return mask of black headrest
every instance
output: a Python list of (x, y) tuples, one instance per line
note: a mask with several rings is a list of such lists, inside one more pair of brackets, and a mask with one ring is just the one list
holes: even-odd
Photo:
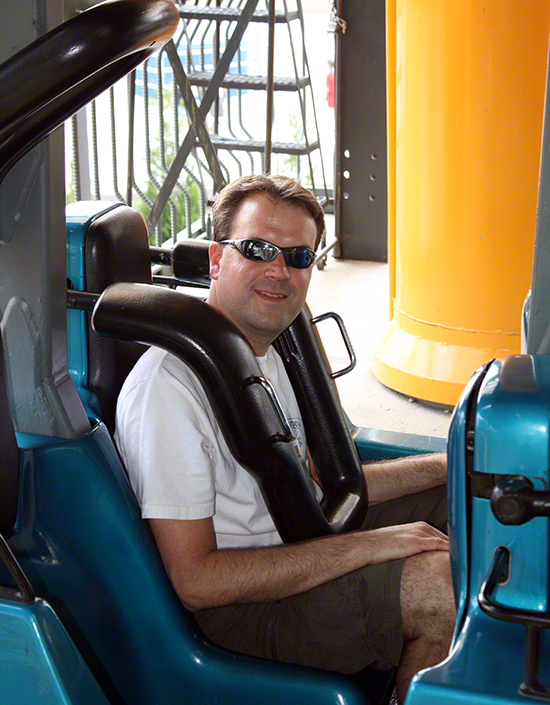
[(17, 517), (19, 483), (20, 461), (9, 401), (6, 369), (1, 334), (0, 336), (0, 533), (7, 537), (14, 525)]
[(172, 250), (172, 268), (174, 276), (178, 279), (186, 281), (192, 281), (203, 286), (210, 286), (209, 261), (208, 251), (211, 242), (203, 240), (185, 240), (177, 243)]
[[(86, 291), (101, 294), (110, 284), (118, 282), (129, 282), (152, 283), (151, 264), (148, 233), (144, 219), (136, 210), (124, 205), (119, 205), (92, 222), (87, 232), (85, 244)], [(137, 343), (111, 339), (99, 336), (88, 325), (89, 345), (89, 390), (98, 396), (102, 408), (104, 421), (110, 432), (114, 432), (116, 401), (124, 380), (139, 358), (147, 348)]]

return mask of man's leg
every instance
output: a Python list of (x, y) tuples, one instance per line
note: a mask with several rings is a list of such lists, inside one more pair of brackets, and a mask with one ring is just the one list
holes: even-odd
[(399, 699), (403, 703), (411, 679), (416, 672), (439, 663), (447, 656), (455, 624), (456, 614), (452, 586), (449, 557), (447, 553), (435, 551), (416, 555), (406, 559), (402, 572), (400, 594), (404, 642), (400, 661), (397, 669), (396, 682)]
[[(447, 656), (455, 623), (456, 615), (451, 576), (449, 554), (445, 552), (434, 551), (413, 556), (405, 560), (401, 576), (399, 598), (402, 618), (403, 646), (397, 669), (397, 686), (399, 697), (402, 703), (412, 676), (420, 670), (437, 664)], [(375, 528), (382, 526), (424, 520), (446, 532), (447, 510), (446, 486), (441, 486), (418, 494), (379, 504), (369, 508), (364, 528)]]
[[(404, 698), (411, 677), (419, 670), (441, 661), (447, 654), (454, 626), (454, 603), (450, 575), (449, 556), (448, 552), (431, 552), (383, 564), (369, 566), (308, 591), (274, 603), (241, 605), (204, 610), (195, 614), (199, 626), (216, 644), (241, 653), (352, 674), (368, 666), (397, 668), (400, 697)], [(373, 528), (424, 519), (444, 530), (446, 526), (446, 495), (443, 487), (371, 507), (364, 528)]]
[(413, 556), (407, 559), (366, 567), (304, 593), (272, 603), (231, 606), (195, 613), (199, 625), (216, 644), (241, 653), (352, 674), (370, 665), (379, 668), (396, 667), (398, 695), (403, 703), (411, 677), (418, 671), (442, 661), (447, 655), (454, 627), (455, 613), (448, 553), (434, 551)]
[(200, 627), (217, 644), (234, 651), (258, 657), (352, 674), (372, 664), (379, 668), (394, 668), (398, 666), (403, 646), (403, 629), (400, 602), (401, 575), (405, 559), (368, 566), (305, 592), (271, 603), (236, 605), (205, 610), (193, 613)]

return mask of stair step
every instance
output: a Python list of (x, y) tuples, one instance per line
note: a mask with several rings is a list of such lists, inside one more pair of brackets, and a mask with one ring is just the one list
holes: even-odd
[[(178, 7), (180, 17), (183, 19), (206, 20), (229, 21), (235, 21), (239, 19), (241, 15), (241, 10), (237, 8), (226, 8), (204, 7), (188, 6), (184, 5)], [(268, 12), (265, 10), (256, 10), (251, 19), (252, 22), (268, 23)], [(276, 23), (282, 23), (286, 22), (286, 17), (284, 11), (276, 11), (275, 19)], [(297, 10), (289, 13), (289, 21), (296, 20), (299, 16)]]
[[(210, 138), (212, 144), (215, 148), (242, 151), (263, 153), (265, 148), (265, 141), (241, 140), (233, 139), (211, 135)], [(304, 142), (272, 142), (272, 153), (276, 153), (302, 156), (312, 152), (319, 148), (319, 141), (316, 140), (309, 143), (308, 148)]]
[[(221, 86), (225, 88), (263, 90), (267, 88), (267, 77), (263, 76), (236, 74), (227, 73), (223, 80)], [(310, 79), (305, 76), (298, 78), (298, 86), (295, 78), (289, 77), (274, 77), (274, 90), (281, 91), (294, 91), (304, 88), (310, 84)], [(213, 74), (212, 72), (189, 72), (188, 77), (190, 84), (194, 86), (207, 87), (209, 84)]]

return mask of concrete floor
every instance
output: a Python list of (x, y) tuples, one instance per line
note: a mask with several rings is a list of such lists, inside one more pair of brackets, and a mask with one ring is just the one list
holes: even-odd
[[(448, 410), (436, 409), (384, 387), (373, 375), (373, 362), (377, 346), (389, 323), (388, 264), (340, 260), (329, 255), (325, 270), (314, 270), (308, 297), (308, 303), (314, 316), (333, 311), (339, 314), (343, 319), (357, 357), (357, 364), (354, 370), (336, 380), (343, 407), (354, 425), (442, 437), (447, 436), (451, 415)], [(343, 369), (348, 363), (348, 357), (336, 325), (332, 320), (319, 323), (319, 331), (333, 370)]]

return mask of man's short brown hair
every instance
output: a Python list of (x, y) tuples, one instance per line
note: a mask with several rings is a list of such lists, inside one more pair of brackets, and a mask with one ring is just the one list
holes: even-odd
[(315, 221), (317, 232), (314, 250), (316, 250), (325, 232), (325, 224), (324, 211), (314, 195), (296, 180), (285, 176), (258, 175), (242, 176), (226, 186), (219, 194), (212, 208), (213, 232), (215, 240), (219, 242), (230, 238), (231, 226), (238, 208), (245, 199), (257, 194), (264, 195), (275, 203), (283, 203), (290, 206), (300, 208), (307, 212)]

